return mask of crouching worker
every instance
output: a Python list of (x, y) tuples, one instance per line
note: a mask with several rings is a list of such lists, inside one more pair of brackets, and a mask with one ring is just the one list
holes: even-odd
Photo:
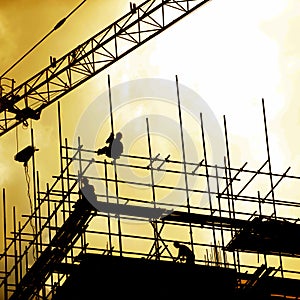
[(176, 240), (173, 244), (175, 248), (178, 248), (178, 255), (176, 259), (175, 258), (175, 262), (179, 260), (188, 264), (194, 264), (195, 262), (195, 256), (191, 249), (190, 249), (185, 245), (181, 244), (177, 241)]
[(111, 158), (116, 159), (120, 158), (120, 157), (123, 152), (123, 145), (121, 141), (122, 137), (122, 133), (120, 132), (118, 132), (114, 138), (114, 133), (111, 133), (109, 137), (106, 141), (106, 142), (108, 145), (101, 148), (100, 148), (96, 151), (97, 155), (101, 155), (103, 154)]

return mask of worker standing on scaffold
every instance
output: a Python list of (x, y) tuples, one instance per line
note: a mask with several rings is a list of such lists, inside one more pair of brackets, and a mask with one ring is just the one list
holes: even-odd
[(100, 148), (96, 151), (97, 155), (105, 154), (107, 156), (111, 158), (116, 159), (120, 158), (120, 157), (123, 152), (123, 145), (121, 141), (122, 137), (122, 133), (120, 132), (118, 132), (114, 138), (114, 134), (112, 132), (106, 141), (107, 144), (108, 142), (108, 146), (103, 146), (105, 147)]

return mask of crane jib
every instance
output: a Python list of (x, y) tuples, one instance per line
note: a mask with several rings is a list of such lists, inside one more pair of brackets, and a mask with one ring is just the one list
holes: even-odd
[[(84, 42), (62, 57), (58, 59), (52, 57), (49, 65), (26, 81), (18, 86), (12, 85), (12, 89), (5, 95), (0, 88), (0, 137), (4, 134), (20, 124), (26, 123), (26, 119), (31, 119), (38, 120), (42, 110), (105, 69), (140, 46), (165, 30), (198, 8), (212, 0), (196, 1), (168, 0), (164, 1), (154, 0), (148, 0), (138, 6), (131, 7), (130, 11), (122, 17), (105, 28)], [(0, 81), (1, 88), (6, 78), (2, 77)], [(126, 46), (123, 45), (126, 40)], [(176, 14), (172, 13), (176, 10)]]

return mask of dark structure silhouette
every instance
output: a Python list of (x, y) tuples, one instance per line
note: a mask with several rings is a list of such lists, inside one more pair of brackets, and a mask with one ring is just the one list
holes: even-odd
[[(223, 164), (215, 165), (207, 159), (205, 142), (202, 146), (204, 160), (196, 161), (177, 160), (162, 158), (154, 150), (149, 137), (148, 156), (125, 154), (131, 161), (124, 160), (121, 164), (107, 163), (106, 159), (96, 160), (90, 156), (97, 151), (84, 148), (79, 137), (78, 147), (70, 146), (66, 138), (64, 146), (60, 138), (60, 157), (61, 169), (51, 186), (41, 187), (39, 176), (32, 165), (34, 186), (33, 209), (23, 223), (17, 221), (15, 208), (13, 208), (13, 224), (8, 228), (5, 190), (3, 190), (2, 205), (4, 251), (0, 257), (0, 292), (5, 300), (33, 300), (96, 299), (111, 292), (115, 298), (141, 299), (145, 296), (152, 298), (167, 298), (192, 297), (198, 293), (199, 297), (212, 300), (227, 298), (234, 300), (263, 300), (300, 299), (300, 272), (297, 264), (300, 257), (298, 217), (300, 213), (300, 204), (292, 199), (273, 194), (281, 186), (290, 188), (300, 176), (287, 174), (289, 168), (283, 173), (274, 173), (263, 169), (272, 163), (269, 158), (256, 169), (245, 169), (246, 165), (235, 167), (230, 163), (228, 151)], [(173, 191), (182, 198), (186, 192), (186, 203), (167, 202), (156, 197), (167, 190)], [(211, 179), (217, 183), (204, 190), (202, 184), (193, 186), (188, 184), (195, 176)], [(185, 176), (187, 181), (169, 185), (161, 184), (156, 180), (163, 170), (166, 179), (174, 183), (174, 174)], [(133, 168), (147, 172), (149, 176), (133, 179), (124, 172), (121, 176), (117, 176), (122, 168), (129, 171)], [(136, 231), (136, 227), (126, 226), (128, 222), (142, 222), (146, 230)], [(167, 245), (173, 244), (178, 250), (178, 256), (174, 256)], [(88, 198), (97, 196), (97, 206), (92, 206)], [(208, 200), (207, 206), (198, 205), (201, 196)], [(202, 139), (205, 140), (204, 125), (200, 114)], [(109, 135), (107, 148), (114, 142), (114, 135)], [(294, 216), (283, 216), (288, 209), (292, 209)], [(138, 189), (137, 196), (126, 188), (131, 186), (134, 192)], [(224, 116), (225, 136), (227, 141), (226, 120)], [(150, 137), (150, 128), (146, 125), (146, 134)], [(262, 183), (271, 183), (268, 191)], [(95, 166), (99, 172), (96, 177), (93, 172)], [(31, 233), (31, 221), (35, 230)], [(179, 233), (183, 238), (178, 242)], [(189, 197), (193, 192), (197, 197)], [(166, 168), (161, 169), (162, 162)], [(118, 288), (111, 289), (112, 284)], [(181, 133), (183, 128), (180, 121)]]
[(176, 241), (173, 243), (174, 247), (178, 248), (178, 255), (176, 259), (174, 260), (176, 261), (180, 260), (181, 262), (185, 261), (185, 263), (190, 264), (194, 264), (195, 262), (195, 256), (193, 252), (187, 246), (182, 244), (177, 241)]
[[(275, 195), (279, 185), (288, 184), (284, 189), (291, 188), (290, 181), (299, 180), (300, 176), (288, 175), (289, 168), (283, 173), (273, 173), (270, 157), (264, 103), (263, 109), (267, 151), (267, 160), (254, 170), (245, 168), (247, 162), (242, 166), (233, 166), (229, 153), (225, 115), (224, 123), (226, 146), (224, 162), (217, 165), (207, 157), (202, 112), (200, 116), (202, 139), (202, 161), (186, 161), (179, 94), (177, 90), (182, 150), (182, 160), (162, 159), (151, 149), (150, 132), (147, 126), (149, 156), (126, 155), (134, 159), (133, 163), (122, 162), (119, 167), (146, 171), (151, 179), (146, 181), (117, 176), (117, 164), (111, 165), (104, 161), (90, 159), (89, 153), (103, 154), (115, 160), (123, 153), (123, 144), (112, 133), (106, 141), (108, 145), (97, 150), (84, 149), (78, 138), (78, 148), (69, 147), (66, 139), (64, 147), (60, 136), (60, 149), (61, 169), (52, 186), (47, 185), (45, 190), (40, 184), (39, 173), (33, 168), (34, 205), (30, 216), (25, 215), (24, 223), (18, 222), (14, 206), (12, 228), (7, 228), (7, 213), (5, 189), (2, 194), (3, 252), (0, 256), (0, 291), (4, 300), (71, 299), (97, 299), (111, 293), (114, 298), (165, 298), (191, 297), (198, 294), (198, 298), (244, 300), (265, 300), (300, 299), (300, 272), (297, 264), (300, 257), (298, 217), (300, 213), (299, 202), (284, 196), (282, 192)], [(132, 3), (130, 12), (60, 58), (51, 58), (50, 65), (17, 87), (12, 86), (9, 92), (2, 94), (3, 86), (0, 81), (0, 136), (19, 124), (28, 125), (27, 119), (39, 120), (42, 110), (155, 36), (210, 0), (196, 1), (155, 1), (150, 0), (138, 6)], [(157, 195), (167, 190), (175, 191), (187, 202), (183, 205), (172, 204), (172, 213), (165, 214), (157, 203)], [(78, 173), (87, 176), (89, 168), (94, 162), (99, 168), (99, 177), (91, 177), (99, 189), (100, 209), (95, 210), (88, 198), (96, 198), (95, 190), (86, 177), (82, 179), (78, 192)], [(179, 231), (189, 238), (184, 240), (197, 254), (197, 264), (193, 253), (188, 259), (186, 251), (194, 253), (186, 246), (174, 241), (178, 248), (178, 258), (174, 258), (166, 243), (172, 241), (171, 230), (178, 236)], [(185, 177), (185, 184), (161, 185), (156, 179), (162, 170), (167, 175), (178, 174)], [(141, 232), (132, 232), (122, 221), (143, 221), (151, 229)], [(27, 161), (34, 155), (31, 148), (17, 154), (15, 159), (24, 163), (29, 187)], [(188, 183), (196, 176), (207, 178), (207, 189), (203, 189), (203, 185), (193, 186)], [(135, 195), (126, 192), (125, 186), (151, 189), (151, 193), (139, 193)], [(199, 199), (203, 196), (208, 199), (208, 207), (199, 206)], [(32, 235), (29, 227), (32, 221), (36, 227)], [(63, 24), (66, 18), (55, 26), (54, 31)], [(216, 188), (211, 188), (210, 178), (216, 183)], [(74, 162), (79, 163), (75, 171), (72, 167)], [(288, 217), (284, 213), (291, 210), (293, 214)], [(171, 203), (158, 203), (169, 208)], [(176, 14), (167, 15), (170, 10), (175, 10)], [(134, 243), (139, 246), (138, 250), (130, 245)], [(176, 264), (177, 259), (186, 263)], [(205, 253), (204, 258), (200, 258), (200, 253)], [(196, 193), (196, 197), (190, 197), (191, 193)], [(111, 289), (113, 283), (117, 288)]]
[(278, 255), (279, 253), (287, 255), (299, 255), (300, 251), (299, 238), (300, 240), (300, 225), (294, 222), (291, 222), (287, 220), (280, 220), (269, 218), (259, 216), (248, 222), (236, 233), (226, 247), (226, 250), (230, 251), (237, 250), (251, 252), (255, 253), (259, 250), (260, 253)]
[[(212, 299), (214, 300), (223, 299), (225, 295), (234, 300), (235, 291), (236, 271), (232, 269), (195, 265), (191, 266), (184, 264), (175, 264), (170, 261), (160, 261), (127, 257), (120, 257), (113, 255), (84, 254), (79, 257), (80, 264), (73, 269), (63, 285), (58, 288), (52, 300), (63, 300), (70, 299), (74, 300), (91, 299), (100, 299), (105, 295), (111, 295), (113, 299), (179, 299), (181, 296), (183, 300), (190, 296), (199, 294), (199, 283), (201, 283), (201, 292), (208, 296), (204, 299)], [(214, 287), (218, 284), (218, 288)]]
[(54, 270), (57, 268), (63, 269), (64, 265), (62, 262), (66, 255), (72, 248), (75, 243), (81, 237), (82, 233), (93, 216), (93, 208), (85, 197), (78, 199), (73, 206), (73, 210), (60, 228), (58, 228), (55, 235), (53, 236), (51, 241), (36, 260), (34, 262), (20, 281), (10, 298), (10, 300), (17, 300), (30, 299), (35, 293), (41, 289)]
[(15, 160), (19, 162), (23, 162), (25, 167), (26, 166), (27, 166), (29, 159), (33, 156), (34, 152), (40, 150), (32, 146), (27, 146), (27, 147), (17, 153), (14, 157)]
[[(98, 74), (117, 61), (159, 34), (199, 8), (203, 6), (211, 0), (201, 0), (193, 1), (183, 0), (179, 4), (175, 0), (174, 5), (170, 5), (171, 0), (163, 1), (158, 1), (146, 0), (142, 4), (138, 5), (131, 3), (129, 12), (74, 48), (69, 52), (59, 58), (52, 59), (48, 67), (40, 71), (16, 87), (5, 93), (0, 92), (2, 96), (0, 98), (0, 136), (6, 133), (20, 124), (27, 124), (26, 120), (29, 118), (37, 120), (41, 111), (70, 92)], [(62, 26), (72, 13), (82, 5), (86, 1), (82, 1), (71, 13), (56, 24), (54, 28), (27, 52), (0, 77), (0, 84), (5, 75), (21, 60), (34, 49), (47, 37)], [(22, 111), (24, 100), (30, 110)], [(124, 48), (123, 43), (124, 39), (130, 41)], [(116, 26), (120, 30), (110, 30), (112, 26)], [(140, 26), (137, 24), (145, 24), (148, 26)], [(47, 93), (47, 97), (43, 97), (44, 93)], [(91, 50), (86, 52), (87, 47)], [(57, 80), (61, 83), (57, 85)], [(51, 76), (48, 75), (50, 71)], [(18, 112), (16, 115), (16, 108)]]
[(120, 157), (123, 152), (123, 145), (121, 141), (122, 137), (122, 133), (120, 132), (118, 132), (115, 137), (113, 133), (112, 132), (106, 141), (107, 144), (109, 145), (98, 149), (96, 153), (97, 153), (97, 155), (105, 154), (107, 156), (111, 158), (116, 159), (120, 158)]

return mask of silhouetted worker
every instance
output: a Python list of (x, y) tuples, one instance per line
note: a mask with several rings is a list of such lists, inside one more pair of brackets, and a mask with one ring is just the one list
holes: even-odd
[(115, 139), (113, 134), (112, 132), (106, 142), (109, 145), (102, 148), (100, 148), (96, 151), (97, 155), (105, 154), (107, 156), (111, 158), (116, 159), (120, 158), (121, 155), (123, 151), (123, 145), (121, 141), (122, 136), (122, 132), (118, 132), (115, 137)]
[(136, 12), (136, 4), (131, 2), (130, 3), (130, 7), (131, 13), (135, 14)]
[(94, 186), (90, 184), (88, 178), (84, 177), (81, 180), (81, 181), (83, 185), (81, 189), (80, 188), (80, 192), (83, 196), (85, 198), (88, 200), (96, 201), (97, 199), (97, 195), (96, 197)]
[(181, 244), (177, 241), (176, 241), (173, 243), (174, 247), (178, 248), (178, 255), (176, 259), (175, 258), (175, 262), (180, 259), (181, 262), (185, 261), (187, 264), (194, 264), (195, 262), (195, 256), (193, 252), (185, 245)]

